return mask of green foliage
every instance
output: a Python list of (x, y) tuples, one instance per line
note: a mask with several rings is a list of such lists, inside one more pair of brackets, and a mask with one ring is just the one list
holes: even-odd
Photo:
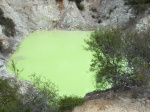
[(0, 9), (0, 24), (4, 26), (5, 27), (4, 32), (6, 36), (11, 37), (9, 36), (14, 36), (16, 33), (15, 29), (15, 25), (13, 21), (12, 20), (12, 19), (4, 17), (4, 15), (2, 14), (4, 14), (1, 8)]
[(49, 110), (53, 112), (54, 110), (55, 112), (58, 111), (58, 107), (57, 103), (59, 98), (58, 96), (58, 92), (57, 88), (54, 83), (52, 83), (49, 79), (43, 78), (40, 76), (35, 75), (37, 74), (32, 74), (30, 75), (31, 81), (33, 84), (33, 85), (37, 90), (37, 92), (39, 96), (40, 100), (38, 101), (43, 102), (46, 104), (46, 105), (48, 109)]
[(61, 110), (61, 112), (68, 111), (70, 111), (76, 106), (82, 105), (84, 101), (83, 98), (82, 98), (75, 96), (64, 96), (61, 98), (60, 99), (58, 103), (59, 107), (59, 110)]
[[(22, 95), (19, 91), (20, 85), (17, 83), (16, 83), (15, 79), (6, 79), (4, 80), (0, 79), (0, 112), (12, 112), (12, 110), (15, 112), (60, 112), (71, 111), (74, 107), (82, 104), (84, 99), (76, 96), (66, 96), (59, 98), (57, 92), (57, 90), (54, 84), (47, 80), (43, 79), (39, 76), (37, 76), (34, 74), (33, 73), (30, 77), (33, 82), (33, 86), (29, 87), (27, 92), (26, 93)], [(36, 91), (33, 90), (37, 89), (36, 90)]]
[(0, 79), (0, 112), (11, 112), (14, 107), (19, 104), (19, 101), (16, 96), (17, 96), (18, 85), (17, 87), (17, 85), (13, 85), (12, 87), (8, 84), (10, 83), (12, 79), (6, 79), (8, 80), (4, 79), (6, 80)]
[[(13, 87), (18, 87), (13, 91), (15, 92), (10, 92), (10, 94), (14, 99), (14, 97), (16, 98), (11, 101), (16, 102), (18, 103), (14, 103), (13, 102), (14, 106), (13, 108), (16, 109), (16, 112), (22, 111), (23, 112), (30, 112), (34, 110), (34, 111), (38, 111), (43, 112), (44, 109), (46, 108), (48, 112), (63, 112), (67, 110), (71, 110), (76, 106), (81, 105), (83, 102), (83, 98), (82, 98), (75, 96), (68, 96), (60, 97), (58, 96), (58, 92), (57, 88), (54, 83), (53, 83), (49, 80), (43, 77), (40, 76), (42, 75), (37, 76), (36, 74), (32, 74), (28, 77), (30, 77), (30, 81), (32, 82), (32, 86), (28, 88), (28, 90), (26, 94), (22, 95), (17, 92), (20, 86), (21, 85), (17, 85)], [(21, 75), (22, 69), (21, 71), (17, 68), (17, 64), (13, 59), (10, 67), (13, 72), (19, 76)], [(11, 111), (13, 109), (8, 102), (8, 107), (6, 108), (10, 108)], [(7, 83), (2, 84), (5, 85), (7, 85)], [(13, 89), (14, 88), (8, 87), (11, 89)], [(5, 98), (4, 102), (6, 100)], [(7, 105), (3, 106), (6, 107), (6, 106)], [(15, 95), (16, 93), (16, 97)], [(7, 90), (6, 91), (7, 93)]]
[(15, 112), (30, 112), (30, 111), (35, 109), (36, 107), (37, 109), (37, 104), (35, 104), (33, 105), (34, 100), (30, 101), (26, 100), (25, 102), (24, 99), (24, 98), (29, 96), (23, 95), (18, 91), (20, 91), (19, 87), (20, 89), (20, 85), (17, 83), (15, 82), (17, 82), (16, 79), (12, 78), (7, 78), (9, 79), (0, 79), (0, 112), (12, 112), (12, 109)]
[(80, 3), (84, 0), (67, 0), (70, 2), (75, 2), (79, 10), (83, 11), (84, 9), (84, 5)]
[(140, 5), (150, 3), (150, 0), (125, 0), (128, 4), (135, 5)]
[(90, 46), (85, 50), (89, 50), (93, 52), (93, 57), (91, 66), (90, 70), (94, 72), (95, 72), (95, 76), (97, 85), (97, 87), (104, 89), (108, 87), (109, 88), (112, 82), (114, 85), (112, 86), (115, 86), (117, 82), (115, 79), (116, 76), (120, 75), (121, 69), (122, 68), (121, 63), (123, 59), (123, 58), (120, 54), (120, 47), (122, 44), (121, 38), (120, 37), (121, 33), (122, 32), (116, 29), (104, 29), (102, 30), (97, 30), (91, 34), (91, 36), (89, 40), (85, 40), (85, 42)]
[(106, 89), (111, 87), (114, 88), (123, 88), (127, 86), (129, 87), (134, 86), (141, 86), (146, 84), (149, 78), (149, 74), (150, 74), (148, 70), (150, 67), (150, 38), (149, 40), (150, 33), (146, 32), (145, 34), (144, 32), (140, 34), (136, 31), (125, 32), (122, 27), (116, 27), (118, 28), (104, 29), (96, 30), (96, 31), (92, 33), (90, 39), (85, 40), (88, 46), (85, 50), (89, 50), (93, 52), (93, 57), (90, 70), (91, 71), (95, 73), (95, 79), (97, 84), (97, 88), (102, 89)]
[[(41, 106), (39, 102), (37, 102), (39, 99), (40, 98), (36, 96), (36, 92), (35, 94), (34, 92), (35, 95), (31, 95), (33, 94), (33, 91), (32, 92), (30, 91), (26, 91), (28, 92), (23, 95), (19, 92), (20, 90), (20, 86), (15, 79), (12, 78), (8, 79), (4, 79), (6, 80), (0, 79), (0, 112), (12, 112), (12, 109), (15, 112), (30, 112), (34, 110), (38, 110), (36, 111), (42, 110), (41, 108), (43, 108), (42, 105)], [(31, 89), (33, 90), (33, 88)], [(43, 111), (39, 111), (41, 112)]]
[(82, 4), (77, 4), (78, 9), (82, 11), (84, 10), (84, 5)]
[[(134, 83), (136, 83), (136, 85), (140, 85), (141, 86), (147, 84), (149, 82), (150, 74), (149, 70), (150, 68), (150, 40), (149, 36), (150, 38), (150, 33), (149, 31), (145, 32), (138, 33), (137, 31), (133, 31), (129, 33), (126, 33), (126, 38), (124, 40), (125, 44), (125, 48), (126, 52), (125, 51), (126, 58), (128, 61), (128, 68), (131, 68), (131, 72), (134, 76)], [(128, 49), (130, 50), (126, 50), (126, 49)]]
[(9, 67), (14, 74), (19, 78), (20, 75), (23, 70), (22, 68), (21, 70), (17, 68), (17, 63), (13, 60), (11, 60), (11, 65)]
[(144, 14), (144, 12), (148, 9), (150, 4), (150, 0), (125, 0), (125, 5), (131, 5), (134, 10), (133, 10), (136, 15), (143, 14)]
[[(19, 91), (19, 86), (21, 85), (16, 84), (8, 85), (10, 84), (10, 80), (9, 79), (5, 80), (0, 79), (0, 112), (12, 112), (12, 109), (15, 112), (33, 112), (31, 111), (40, 112), (45, 112), (45, 108), (47, 112), (56, 112), (58, 111), (58, 107), (56, 103), (56, 93), (55, 95), (54, 90), (50, 90), (50, 87), (49, 90), (43, 89), (37, 90), (36, 92), (32, 91), (35, 89), (33, 88), (29, 88), (29, 90), (23, 95), (17, 91)], [(51, 85), (49, 84), (48, 84), (49, 86)], [(45, 84), (44, 86), (46, 86)]]
[[(13, 108), (17, 109), (16, 110), (15, 112), (25, 112), (38, 111), (42, 112), (44, 111), (53, 112), (57, 112), (58, 110), (58, 106), (57, 104), (59, 96), (58, 97), (58, 92), (57, 88), (51, 81), (36, 75), (37, 74), (31, 74), (30, 77), (30, 81), (31, 81), (33, 85), (28, 85), (27, 91), (23, 95), (18, 93), (18, 89), (19, 89), (21, 85), (19, 83), (14, 85), (14, 87), (17, 87), (17, 90), (13, 91), (16, 93), (10, 92), (10, 94), (11, 96), (17, 98), (12, 100), (13, 102), (17, 102), (17, 104), (13, 103), (15, 104)], [(22, 70), (19, 70), (16, 65), (16, 63), (13, 59), (10, 67), (13, 73), (14, 73), (18, 76), (17, 77), (21, 75)], [(12, 111), (12, 107), (9, 104), (8, 106)], [(14, 96), (14, 94), (17, 94), (17, 96)], [(7, 83), (4, 84), (4, 85), (5, 86)], [(9, 87), (10, 89), (12, 88), (10, 87)], [(7, 91), (8, 90), (4, 91), (7, 92)]]

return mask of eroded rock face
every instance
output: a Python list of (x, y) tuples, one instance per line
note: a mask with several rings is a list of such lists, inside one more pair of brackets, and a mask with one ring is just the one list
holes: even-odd
[(134, 16), (131, 11), (131, 7), (124, 5), (125, 4), (124, 0), (98, 0), (96, 1), (92, 4), (90, 5), (90, 9), (93, 13), (92, 12), (92, 16), (99, 25), (101, 27), (111, 25), (111, 26), (116, 24), (117, 23), (124, 23), (128, 21), (130, 17)]
[[(62, 4), (58, 3), (54, 0), (1, 0), (1, 7), (4, 12), (4, 14), (7, 18), (8, 17), (12, 18), (16, 26), (16, 30), (19, 32), (17, 33), (22, 32), (23, 34), (27, 34), (29, 31), (33, 31), (42, 29), (42, 30), (46, 29), (50, 30), (51, 29), (67, 29), (71, 28), (76, 29), (79, 27), (77, 26), (84, 26), (85, 24), (89, 24), (88, 17), (86, 21), (85, 20), (84, 16), (83, 18), (80, 12), (76, 6), (74, 2), (68, 2), (68, 0), (64, 0), (64, 1)], [(83, 30), (87, 28), (85, 26), (84, 29), (82, 27), (82, 31)], [(82, 23), (82, 25), (79, 24)]]
[(86, 102), (81, 106), (76, 107), (72, 112), (149, 112), (150, 108), (150, 100), (146, 100), (142, 99), (138, 100), (139, 99), (131, 99), (127, 97), (119, 97), (121, 98), (111, 100), (107, 99), (107, 100), (100, 99), (90, 100)]
[(76, 107), (72, 112), (149, 112), (150, 108), (150, 87), (140, 88), (135, 87), (130, 90), (119, 91), (115, 92), (112, 90), (101, 91), (97, 91), (87, 94), (85, 97), (91, 96), (91, 98), (89, 99), (81, 106)]

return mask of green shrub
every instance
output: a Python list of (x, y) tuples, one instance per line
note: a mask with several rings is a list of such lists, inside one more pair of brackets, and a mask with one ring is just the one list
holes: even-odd
[(18, 69), (17, 64), (14, 60), (11, 60), (11, 65), (9, 67), (11, 71), (12, 71), (15, 76), (17, 76), (18, 79), (21, 74), (23, 70), (24, 69), (19, 70), (21, 69)]
[(12, 87), (8, 84), (13, 81), (12, 80), (11, 78), (9, 79), (3, 79), (5, 80), (1, 79), (0, 80), (0, 112), (11, 112), (12, 110), (12, 108), (17, 107), (20, 102), (19, 101), (17, 98), (18, 85), (17, 87), (17, 85), (13, 85)]
[(51, 112), (56, 112), (58, 111), (58, 107), (57, 103), (59, 98), (58, 94), (58, 90), (54, 83), (53, 84), (50, 80), (40, 76), (37, 76), (36, 74), (31, 74), (30, 76), (31, 82), (32, 82), (34, 87), (36, 88), (39, 100), (38, 98), (37, 101), (39, 103), (43, 103), (42, 105), (46, 107), (47, 107), (47, 108), (50, 112), (53, 111)]
[(126, 3), (132, 5), (140, 5), (150, 3), (150, 0), (125, 0)]
[(84, 5), (82, 4), (77, 4), (78, 9), (82, 11), (84, 10)]
[(84, 101), (82, 100), (84, 99), (76, 96), (65, 96), (61, 98), (60, 99), (58, 103), (59, 107), (59, 110), (63, 112), (69, 110), (67, 111), (71, 111), (75, 106), (79, 106), (79, 105), (83, 104)]
[(125, 32), (123, 28), (117, 27), (118, 28), (103, 29), (97, 30), (91, 34), (91, 35), (90, 39), (85, 40), (85, 41), (88, 46), (87, 48), (86, 46), (86, 50), (89, 50), (93, 52), (93, 56), (90, 71), (94, 72), (95, 74), (95, 80), (97, 84), (97, 88), (101, 89), (114, 88), (120, 88), (136, 86), (142, 86), (147, 84), (149, 80), (150, 74), (149, 70), (150, 68), (150, 37), (150, 33), (148, 32), (144, 32), (138, 33), (138, 31), (134, 30), (127, 31)]
[[(58, 94), (58, 90), (54, 83), (53, 83), (49, 80), (40, 76), (38, 76), (35, 74), (31, 74), (29, 77), (32, 83), (31, 87), (28, 87), (27, 92), (23, 95), (19, 94), (20, 97), (16, 96), (14, 96), (14, 93), (10, 93), (10, 96), (17, 98), (18, 99), (14, 99), (15, 103), (17, 100), (17, 104), (12, 107), (14, 108), (18, 111), (14, 111), (17, 112), (29, 112), (33, 111), (38, 112), (43, 112), (43, 110), (48, 109), (45, 111), (56, 112), (58, 111), (58, 107), (57, 103), (59, 98)], [(17, 68), (17, 64), (13, 59), (12, 62), (10, 66), (10, 68), (14, 74), (18, 77), (20, 76), (23, 70), (23, 69), (21, 70)], [(18, 88), (17, 89), (21, 86), (18, 83), (18, 85), (16, 84)], [(19, 92), (15, 90), (15, 94), (18, 93)], [(12, 108), (11, 106), (10, 108), (8, 104), (8, 106), (12, 111)], [(1, 92), (0, 90), (0, 94), (1, 96)], [(6, 84), (2, 85), (5, 86)], [(11, 90), (11, 87), (10, 88)], [(7, 90), (6, 91), (7, 93)]]
[(79, 10), (83, 11), (84, 9), (84, 5), (80, 3), (84, 0), (67, 0), (70, 2), (75, 2)]
[(5, 26), (4, 32), (6, 36), (10, 37), (11, 36), (15, 36), (16, 32), (15, 27), (15, 25), (12, 19), (4, 17), (4, 15), (2, 14), (4, 14), (2, 9), (0, 7), (0, 24), (4, 26)]

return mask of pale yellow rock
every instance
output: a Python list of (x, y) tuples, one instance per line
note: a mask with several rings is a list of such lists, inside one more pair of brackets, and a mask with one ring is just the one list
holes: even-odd
[(135, 99), (136, 100), (131, 99), (129, 99), (134, 101), (130, 101), (128, 103), (126, 99), (128, 98), (126, 98), (124, 99), (123, 97), (122, 100), (121, 100), (117, 98), (116, 99), (110, 100), (106, 100), (100, 99), (90, 100), (84, 103), (83, 105), (75, 107), (72, 112), (150, 112), (150, 107), (147, 105), (150, 105), (149, 100), (147, 101), (146, 99), (146, 104), (144, 104), (141, 102)]

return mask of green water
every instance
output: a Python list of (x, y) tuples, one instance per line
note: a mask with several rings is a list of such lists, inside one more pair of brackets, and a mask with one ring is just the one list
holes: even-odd
[[(18, 48), (18, 50), (11, 56), (10, 60), (12, 59), (17, 62), (17, 67), (20, 69), (24, 69), (20, 76), (21, 79), (29, 79), (29, 75), (33, 73), (35, 73), (39, 75), (41, 74), (45, 77), (49, 79), (57, 85), (59, 90), (59, 94), (62, 95), (73, 95), (84, 96), (86, 93), (94, 90), (93, 77), (89, 70), (91, 58), (92, 57), (91, 53), (84, 50), (83, 46), (86, 46), (83, 40), (89, 37), (91, 32), (85, 31), (38, 31), (40, 32), (35, 32), (31, 34), (25, 39), (23, 40)], [(9, 60), (8, 65), (11, 64)]]

